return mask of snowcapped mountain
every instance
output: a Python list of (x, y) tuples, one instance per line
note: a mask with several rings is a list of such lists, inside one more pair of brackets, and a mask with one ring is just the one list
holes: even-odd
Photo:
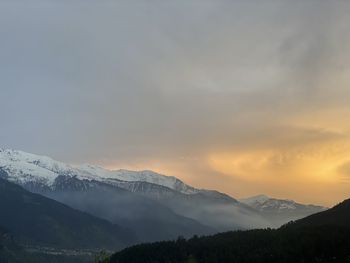
[(327, 208), (320, 206), (300, 204), (292, 200), (271, 198), (271, 197), (264, 195), (257, 195), (249, 198), (241, 199), (239, 201), (261, 212), (264, 216), (268, 218), (277, 226), (279, 226), (287, 222), (292, 220), (296, 220), (310, 215), (316, 213), (326, 210)]
[[(27, 190), (40, 194), (65, 204), (69, 206), (131, 229), (137, 234), (140, 241), (156, 241), (176, 238), (180, 235), (189, 237), (195, 234), (206, 234), (213, 233), (214, 229), (203, 225), (192, 218), (188, 218), (153, 200), (158, 199), (166, 193), (177, 193), (183, 195), (189, 195), (198, 191), (173, 177), (169, 177), (148, 171), (141, 172), (125, 171), (127, 170), (110, 171), (97, 166), (85, 165), (77, 167), (56, 161), (48, 157), (36, 155), (20, 151), (0, 149), (0, 177), (21, 186)], [(153, 193), (154, 198), (146, 198), (140, 194), (143, 193)], [(152, 228), (156, 224), (158, 229)]]
[(87, 164), (79, 166), (73, 166), (54, 160), (49, 157), (36, 155), (21, 151), (5, 149), (0, 149), (0, 177), (2, 172), (6, 174), (7, 180), (18, 184), (36, 191), (35, 188), (42, 190), (56, 190), (57, 187), (62, 187), (63, 180), (62, 177), (74, 178), (85, 182), (85, 184), (81, 184), (82, 190), (86, 187), (87, 182), (98, 182), (125, 189), (131, 192), (139, 193), (144, 195), (148, 194), (155, 199), (160, 199), (166, 197), (174, 197), (174, 195), (182, 194), (188, 196), (195, 196), (199, 194), (207, 198), (219, 199), (223, 201), (238, 203), (235, 199), (227, 195), (213, 190), (197, 189), (184, 183), (175, 177), (162, 175), (152, 171), (132, 171), (120, 169), (121, 170), (108, 170), (99, 166)]
[(184, 194), (194, 194), (199, 192), (200, 190), (194, 188), (184, 183), (180, 180), (175, 177), (171, 176), (167, 176), (156, 173), (152, 171), (144, 170), (146, 171), (131, 171), (122, 169), (114, 171), (107, 170), (101, 167), (87, 164), (78, 167), (79, 170), (97, 177), (98, 178), (110, 179), (111, 180), (115, 179), (120, 181), (133, 182), (145, 182), (158, 185), (164, 186), (171, 189)]
[[(128, 222), (135, 220), (139, 222), (163, 222), (166, 227), (164, 219), (175, 224), (177, 215), (182, 216), (183, 224), (177, 227), (183, 230), (187, 218), (192, 220), (193, 229), (203, 229), (202, 233), (206, 233), (205, 226), (220, 231), (278, 226), (292, 220), (320, 211), (321, 207), (306, 206), (287, 200), (279, 200), (263, 196), (256, 197), (238, 201), (230, 196), (216, 191), (195, 188), (174, 177), (162, 175), (151, 171), (108, 170), (98, 166), (88, 164), (75, 166), (56, 161), (48, 157), (36, 155), (16, 150), (0, 149), (0, 177), (17, 184), (32, 192), (41, 194), (81, 210), (109, 220), (119, 224), (123, 221)], [(103, 196), (114, 201), (100, 199), (96, 203), (96, 196)], [(104, 210), (99, 207), (99, 203), (105, 203)]]
[(87, 164), (75, 167), (54, 160), (45, 156), (40, 156), (16, 150), (0, 149), (0, 169), (8, 173), (8, 180), (24, 186), (29, 183), (33, 184), (34, 183), (44, 187), (53, 188), (55, 184), (55, 180), (60, 176), (65, 175), (63, 176), (75, 177), (82, 180), (94, 180), (115, 185), (118, 181), (120, 186), (130, 187), (124, 183), (128, 182), (143, 182), (163, 186), (178, 192), (185, 194), (194, 194), (201, 191), (188, 185), (187, 185), (175, 177), (162, 175), (151, 171), (137, 171), (119, 170), (113, 171), (105, 169), (101, 167)]
[[(83, 196), (87, 193), (96, 196), (97, 192), (101, 195), (102, 191), (109, 192), (108, 198), (113, 198), (113, 194), (118, 197), (118, 204), (110, 204), (111, 208), (106, 208), (110, 213), (102, 213), (105, 219), (117, 218), (116, 212), (111, 216), (112, 211), (119, 208), (131, 210), (131, 206), (140, 208), (132, 216), (128, 215), (128, 219), (139, 216), (142, 210), (142, 218), (146, 213), (144, 207), (142, 209), (140, 196), (146, 200), (150, 200), (155, 207), (160, 205), (181, 216), (195, 220), (201, 224), (220, 231), (236, 229), (242, 229), (272, 226), (257, 211), (227, 195), (216, 191), (197, 189), (174, 177), (162, 175), (151, 171), (133, 171), (121, 170), (111, 171), (98, 166), (90, 165), (73, 166), (45, 157), (14, 150), (1, 149), (0, 154), (0, 176), (12, 182), (20, 185), (30, 191), (45, 195), (78, 209), (83, 210), (101, 217), (101, 213), (95, 203), (86, 204), (87, 200), (94, 201)], [(137, 195), (126, 194), (120, 190)], [(65, 198), (73, 194), (74, 198)], [(159, 208), (158, 211), (166, 211)]]

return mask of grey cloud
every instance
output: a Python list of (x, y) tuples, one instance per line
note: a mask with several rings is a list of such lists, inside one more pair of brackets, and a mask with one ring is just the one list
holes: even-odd
[(348, 67), (348, 36), (344, 23), (348, 21), (347, 11), (350, 5), (343, 2), (310, 1), (306, 3), (286, 1), (254, 1), (109, 1), (34, 1), (29, 4), (24, 1), (0, 2), (0, 63), (1, 95), (0, 114), (1, 122), (0, 139), (3, 146), (46, 154), (65, 161), (76, 162), (103, 159), (154, 158), (175, 157), (190, 153), (194, 154), (215, 147), (250, 147), (252, 141), (256, 145), (272, 142), (280, 132), (287, 131), (299, 138), (305, 135), (284, 124), (290, 116), (324, 107), (344, 106), (349, 95), (344, 85), (332, 86), (332, 93), (327, 84)]

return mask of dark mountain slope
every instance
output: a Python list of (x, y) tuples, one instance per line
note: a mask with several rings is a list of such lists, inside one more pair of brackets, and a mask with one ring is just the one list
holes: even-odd
[(299, 227), (304, 226), (313, 226), (330, 225), (346, 227), (350, 228), (350, 199), (348, 199), (330, 209), (307, 217), (299, 220), (289, 225), (294, 227), (297, 226)]
[(69, 248), (111, 248), (118, 249), (126, 246), (136, 241), (131, 232), (115, 225), (109, 222), (71, 208), (58, 202), (39, 195), (31, 193), (16, 185), (0, 178), (0, 224), (20, 239), (21, 243), (30, 244)]

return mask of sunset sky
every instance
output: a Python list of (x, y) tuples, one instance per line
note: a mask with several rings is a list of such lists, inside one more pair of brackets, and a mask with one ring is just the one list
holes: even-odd
[(110, 168), (149, 169), (177, 177), (194, 186), (219, 190), (237, 198), (263, 193), (271, 196), (330, 206), (350, 196), (350, 1), (297, 1), (143, 0), (128, 1), (124, 0), (72, 0), (0, 0), (0, 120), (0, 147), (16, 149), (50, 156), (55, 159), (74, 164), (90, 162)]

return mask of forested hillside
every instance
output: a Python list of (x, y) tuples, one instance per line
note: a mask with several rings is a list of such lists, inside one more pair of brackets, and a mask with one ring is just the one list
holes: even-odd
[(177, 241), (161, 242), (150, 244), (139, 245), (124, 250), (112, 256), (110, 260), (111, 263), (162, 263), (166, 262), (177, 263), (221, 263), (225, 262), (254, 263), (289, 263), (306, 262), (310, 263), (315, 262), (350, 262), (350, 222), (349, 218), (350, 210), (350, 200), (347, 200), (329, 210), (286, 225), (277, 230), (272, 229), (228, 232), (208, 237), (195, 237), (189, 240), (179, 239)]

